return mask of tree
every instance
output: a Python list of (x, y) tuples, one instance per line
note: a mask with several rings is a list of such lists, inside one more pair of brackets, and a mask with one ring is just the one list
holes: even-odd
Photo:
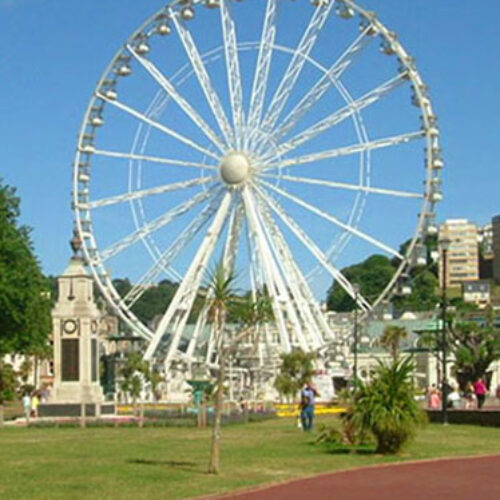
[(380, 345), (381, 345), (390, 352), (393, 361), (397, 361), (399, 357), (400, 349), (400, 342), (408, 336), (406, 328), (393, 325), (388, 325), (384, 330), (379, 340)]
[(15, 376), (12, 366), (2, 361), (6, 354), (22, 354), (27, 356), (46, 349), (48, 345), (48, 336), (51, 330), (51, 308), (49, 283), (43, 275), (33, 251), (29, 228), (19, 225), (18, 220), (20, 213), (20, 199), (16, 196), (14, 188), (2, 184), (0, 178), (0, 412), (3, 416), (3, 403), (13, 398)]
[(15, 371), (11, 365), (3, 361), (3, 358), (0, 357), (0, 426), (3, 426), (4, 420), (4, 406), (6, 402), (11, 401), (15, 398), (17, 386), (17, 379)]
[[(479, 318), (477, 311), (470, 311), (466, 304), (463, 309), (458, 309), (454, 314), (450, 314), (446, 319), (447, 327), (446, 344), (448, 353), (455, 358), (455, 368), (457, 379), (461, 388), (465, 389), (469, 382), (474, 382), (480, 378), (484, 377), (490, 364), (500, 359), (500, 329), (494, 325), (494, 313), (492, 309), (487, 310)], [(443, 333), (441, 328), (434, 331), (422, 333), (420, 339), (421, 345), (425, 346), (435, 353), (439, 359), (442, 349)]]
[[(373, 255), (361, 263), (342, 269), (342, 274), (352, 283), (357, 283), (360, 287), (360, 293), (368, 300), (372, 302), (382, 293), (394, 274), (395, 270), (391, 262), (387, 257), (380, 255)], [(329, 310), (333, 310), (341, 312), (346, 312), (354, 310), (355, 306), (354, 300), (350, 297), (341, 285), (336, 280), (327, 292), (327, 306)]]
[(451, 324), (449, 330), (449, 340), (448, 345), (455, 358), (455, 363), (457, 378), (462, 388), (465, 388), (469, 382), (474, 382), (480, 378), (483, 378), (488, 368), (492, 363), (500, 358), (500, 329), (494, 326), (493, 310), (486, 311), (486, 321), (484, 325), (473, 321), (457, 321)]
[(290, 353), (280, 355), (282, 361), (279, 374), (276, 379), (275, 386), (280, 394), (292, 400), (305, 384), (311, 380), (315, 372), (314, 364), (316, 357), (316, 353), (306, 353), (300, 349), (293, 349)]
[(135, 352), (130, 354), (122, 368), (121, 373), (123, 378), (122, 385), (122, 390), (128, 393), (132, 398), (134, 416), (137, 416), (137, 401), (140, 397), (144, 382), (149, 372), (149, 366), (148, 362), (143, 360), (140, 354)]
[(20, 200), (15, 194), (15, 188), (0, 184), (0, 359), (7, 353), (29, 354), (34, 349), (45, 347), (51, 330), (50, 300), (49, 285), (41, 270), (33, 251), (29, 228), (19, 225), (18, 220), (20, 213)]
[(217, 380), (217, 384), (215, 404), (215, 412), (212, 437), (211, 451), (208, 472), (212, 474), (218, 474), (220, 467), (220, 453), (221, 425), (223, 401), (223, 385), (225, 374), (225, 352), (223, 344), (223, 332), (226, 320), (227, 313), (231, 305), (233, 298), (234, 273), (232, 271), (226, 272), (222, 260), (211, 274), (209, 285), (209, 313), (213, 322), (215, 338), (219, 360), (219, 370)]
[(362, 432), (371, 432), (377, 441), (377, 452), (385, 454), (397, 453), (414, 435), (418, 426), (425, 422), (424, 415), (415, 398), (415, 389), (412, 379), (414, 364), (412, 358), (408, 358), (401, 360), (395, 360), (391, 363), (385, 364), (380, 361), (371, 382), (364, 382), (358, 379), (353, 396), (353, 404), (349, 409), (348, 420)]

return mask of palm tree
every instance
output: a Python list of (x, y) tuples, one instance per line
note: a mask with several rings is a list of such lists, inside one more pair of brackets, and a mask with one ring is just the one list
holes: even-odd
[(221, 425), (223, 402), (223, 385), (225, 374), (225, 350), (223, 346), (223, 332), (226, 320), (226, 316), (232, 302), (234, 293), (233, 288), (235, 278), (233, 271), (226, 272), (221, 260), (212, 273), (209, 283), (209, 311), (213, 321), (217, 350), (219, 358), (219, 371), (217, 379), (217, 384), (215, 406), (215, 414), (213, 428), (210, 460), (208, 472), (212, 474), (218, 474), (220, 466), (220, 453)]
[(379, 343), (390, 352), (392, 358), (394, 362), (399, 358), (400, 348), (400, 344), (402, 340), (408, 336), (406, 328), (394, 325), (390, 325), (385, 328), (383, 333), (379, 340)]
[[(235, 297), (234, 290), (235, 275), (232, 270), (226, 272), (221, 261), (211, 274), (208, 287), (209, 305), (210, 315), (213, 321), (217, 350), (219, 357), (219, 370), (216, 387), (215, 413), (213, 429), (210, 463), (208, 473), (218, 474), (220, 466), (220, 455), (221, 425), (223, 402), (223, 386), (225, 375), (225, 365), (227, 355), (236, 349), (240, 342), (254, 333), (257, 325), (269, 321), (273, 316), (271, 300), (266, 293), (260, 293), (254, 300), (249, 297), (244, 298)], [(227, 345), (224, 345), (224, 328), (227, 316), (230, 311), (234, 320), (239, 324), (238, 332)]]

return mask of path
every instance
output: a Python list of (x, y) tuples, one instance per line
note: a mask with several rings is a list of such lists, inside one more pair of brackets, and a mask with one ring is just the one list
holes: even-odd
[(500, 455), (492, 457), (487, 457), (460, 459), (450, 459), (364, 468), (327, 474), (252, 491), (248, 491), (238, 494), (234, 493), (217, 498), (223, 499), (248, 500), (409, 500), (496, 500), (500, 499)]

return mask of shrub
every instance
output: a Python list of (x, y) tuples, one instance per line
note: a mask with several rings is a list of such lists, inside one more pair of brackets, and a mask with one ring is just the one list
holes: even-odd
[(390, 364), (379, 363), (371, 383), (364, 383), (358, 379), (353, 396), (353, 405), (348, 411), (346, 416), (359, 430), (371, 432), (377, 441), (377, 452), (385, 454), (397, 453), (415, 434), (417, 428), (425, 422), (425, 416), (415, 399), (415, 389), (412, 379), (414, 364), (412, 358), (401, 360), (394, 359)]

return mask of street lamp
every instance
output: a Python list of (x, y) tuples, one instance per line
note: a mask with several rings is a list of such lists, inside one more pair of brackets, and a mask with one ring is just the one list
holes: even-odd
[(442, 353), (442, 421), (445, 426), (448, 422), (447, 407), (448, 386), (447, 381), (447, 324), (446, 320), (447, 304), (447, 253), (451, 244), (451, 239), (444, 237), (439, 240), (439, 244), (442, 252), (442, 307), (441, 311), (442, 329), (441, 347)]
[(354, 387), (357, 380), (358, 355), (358, 298), (360, 287), (358, 284), (353, 284), (354, 298), (354, 328), (353, 335), (354, 339), (353, 352), (354, 357), (353, 372), (353, 385)]

